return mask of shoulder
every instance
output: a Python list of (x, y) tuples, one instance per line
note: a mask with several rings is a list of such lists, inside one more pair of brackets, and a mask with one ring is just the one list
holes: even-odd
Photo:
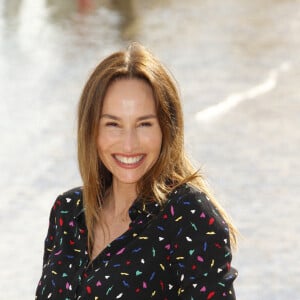
[(174, 226), (180, 225), (182, 227), (188, 226), (197, 227), (197, 231), (204, 232), (228, 231), (227, 225), (222, 216), (219, 212), (217, 208), (211, 200), (206, 194), (195, 187), (188, 184), (184, 184), (174, 190), (169, 196), (167, 204), (165, 208), (166, 213), (169, 217)]
[(53, 205), (52, 210), (53, 211), (57, 213), (63, 214), (67, 214), (70, 213), (74, 216), (78, 215), (82, 211), (83, 207), (82, 187), (76, 187), (62, 193), (58, 195)]
[(169, 196), (167, 201), (168, 205), (176, 208), (181, 211), (186, 212), (192, 209), (198, 212), (201, 211), (207, 211), (214, 210), (215, 206), (211, 202), (208, 196), (197, 188), (188, 184), (183, 184), (172, 191)]
[(72, 199), (78, 199), (79, 197), (82, 198), (82, 187), (76, 187), (71, 189), (67, 191), (66, 191), (60, 195), (60, 197)]

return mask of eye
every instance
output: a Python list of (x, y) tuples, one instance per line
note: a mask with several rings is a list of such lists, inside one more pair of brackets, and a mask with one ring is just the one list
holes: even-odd
[(150, 122), (143, 122), (139, 124), (139, 127), (151, 127), (152, 125), (152, 123)]
[(108, 122), (104, 124), (106, 125), (104, 126), (109, 127), (118, 127), (118, 123), (116, 122)]

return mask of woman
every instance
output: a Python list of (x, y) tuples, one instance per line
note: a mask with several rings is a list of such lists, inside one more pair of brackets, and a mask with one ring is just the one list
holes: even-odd
[(181, 299), (235, 299), (232, 283), (236, 277), (236, 271), (230, 267), (231, 257), (230, 243), (235, 244), (235, 230), (225, 213), (210, 194), (201, 175), (194, 170), (185, 155), (183, 143), (183, 119), (178, 91), (170, 75), (157, 59), (139, 44), (134, 43), (124, 52), (114, 53), (98, 65), (86, 84), (79, 103), (78, 126), (78, 153), (79, 165), (84, 187), (73, 189), (59, 196), (51, 210), (49, 230), (45, 243), (43, 273), (37, 288), (36, 299)]

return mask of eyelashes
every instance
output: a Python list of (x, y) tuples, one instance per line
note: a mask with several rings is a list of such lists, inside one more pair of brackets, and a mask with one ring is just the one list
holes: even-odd
[[(105, 127), (120, 128), (122, 127), (119, 123), (115, 122), (106, 122), (104, 125)], [(153, 123), (151, 122), (140, 122), (142, 123), (138, 123), (137, 126), (138, 127), (152, 127), (153, 125)]]
[(143, 122), (138, 125), (140, 127), (151, 127), (153, 124), (150, 122)]
[(119, 124), (116, 122), (106, 122), (105, 125), (105, 127), (119, 127)]

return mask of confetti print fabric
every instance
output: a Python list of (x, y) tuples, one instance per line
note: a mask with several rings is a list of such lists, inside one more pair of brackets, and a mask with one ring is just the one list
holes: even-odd
[(121, 299), (134, 300), (139, 299), (176, 300), (174, 299), (198, 300), (235, 299), (233, 287), (233, 282), (237, 275), (235, 269), (231, 268), (231, 254), (229, 240), (229, 234), (227, 226), (205, 195), (189, 185), (183, 185), (172, 192), (163, 208), (154, 202), (146, 205), (137, 200), (128, 211), (132, 222), (127, 231), (109, 245), (90, 263), (87, 251), (87, 237), (82, 200), (82, 192), (80, 188), (74, 189), (65, 193), (57, 198), (51, 211), (49, 228), (45, 243), (43, 272), (36, 291), (36, 299), (91, 299), (96, 300)]

